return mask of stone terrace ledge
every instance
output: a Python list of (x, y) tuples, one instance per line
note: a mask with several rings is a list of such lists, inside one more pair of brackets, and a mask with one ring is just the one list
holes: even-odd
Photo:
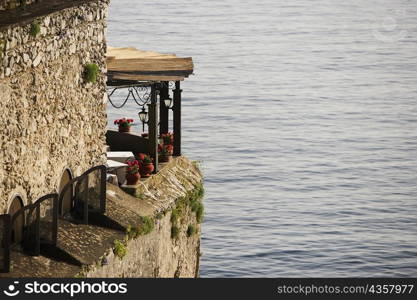
[[(105, 216), (90, 216), (90, 225), (75, 224), (65, 220), (59, 220), (58, 249), (44, 249), (39, 257), (34, 257), (12, 250), (11, 259), (11, 273), (0, 274), (0, 277), (73, 277), (81, 271), (83, 266), (100, 265), (100, 259), (111, 252), (115, 240), (122, 240), (125, 236), (127, 227), (140, 226), (142, 216), (154, 217), (158, 213), (169, 210), (174, 207), (177, 199), (184, 196), (202, 181), (202, 175), (196, 164), (183, 157), (176, 157), (161, 169), (159, 173), (152, 176), (145, 181), (141, 181), (137, 189), (137, 198), (123, 192), (118, 186), (107, 184), (107, 207)], [(173, 244), (174, 248), (179, 246)]]

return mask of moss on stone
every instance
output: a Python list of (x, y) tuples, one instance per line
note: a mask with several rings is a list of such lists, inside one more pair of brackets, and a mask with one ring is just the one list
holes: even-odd
[(173, 225), (177, 224), (179, 217), (180, 213), (179, 209), (175, 208), (176, 209), (173, 209), (171, 213), (171, 216), (170, 220)]
[(137, 198), (140, 200), (144, 200), (145, 196), (143, 193), (137, 192), (135, 196)]
[(201, 223), (203, 219), (204, 213), (204, 206), (201, 201), (204, 194), (204, 189), (202, 183), (196, 184), (194, 189), (190, 191), (183, 197), (178, 198), (176, 202), (176, 207), (172, 209), (171, 214), (171, 222), (172, 226), (178, 226), (181, 222), (182, 217), (187, 211), (187, 207), (190, 207), (192, 211), (196, 214), (196, 219), (197, 223)]
[(152, 218), (145, 216), (141, 218), (141, 225), (135, 228), (129, 225), (126, 230), (127, 239), (133, 239), (139, 237), (139, 236), (148, 234), (154, 230), (155, 224), (155, 220)]
[(90, 63), (85, 66), (84, 73), (84, 78), (86, 82), (92, 83), (96, 83), (99, 71), (99, 67), (94, 63)]
[(84, 265), (81, 267), (81, 271), (74, 275), (74, 278), (84, 278), (88, 277), (85, 275), (92, 270), (92, 266)]
[(114, 243), (114, 247), (113, 251), (115, 255), (119, 257), (121, 260), (127, 253), (126, 245), (123, 242), (119, 240), (115, 240)]
[(199, 201), (195, 203), (193, 207), (194, 208), (193, 210), (196, 214), (196, 220), (199, 224), (200, 223), (203, 221), (204, 213), (204, 205), (200, 202)]
[(179, 234), (179, 228), (176, 226), (172, 226), (171, 229), (171, 238), (174, 239), (178, 238)]
[(6, 47), (6, 41), (2, 39), (0, 39), (0, 57), (1, 59), (4, 55)]
[(187, 229), (187, 236), (190, 237), (196, 233), (196, 229), (194, 225), (190, 224)]
[(148, 234), (153, 231), (155, 223), (153, 219), (145, 216), (141, 218), (142, 224), (143, 225), (139, 227), (138, 231), (138, 235), (144, 235)]
[(193, 212), (195, 212), (196, 216), (196, 220), (199, 224), (203, 221), (204, 213), (204, 206), (202, 202), (201, 203), (201, 199), (204, 195), (204, 189), (202, 184), (198, 184), (192, 192), (191, 190), (191, 195), (189, 199), (190, 206)]
[(40, 32), (40, 23), (37, 21), (35, 21), (31, 24), (29, 34), (34, 37), (36, 37)]

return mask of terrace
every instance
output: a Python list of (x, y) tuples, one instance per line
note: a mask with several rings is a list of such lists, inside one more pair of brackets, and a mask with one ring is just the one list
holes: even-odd
[[(59, 270), (65, 274), (73, 274), (80, 266), (93, 263), (107, 249), (111, 247), (114, 240), (123, 237), (127, 226), (140, 226), (140, 215), (127, 209), (134, 204), (143, 206), (137, 210), (150, 209), (149, 204), (126, 194), (124, 201), (109, 201), (106, 193), (109, 188), (119, 194), (123, 193), (117, 187), (107, 183), (109, 166), (94, 166), (78, 177), (71, 179), (70, 175), (63, 177), (59, 192), (46, 195), (24, 207), (19, 199), (14, 199), (15, 207), (8, 214), (0, 215), (0, 231), (2, 243), (0, 250), (0, 272), (7, 273), (13, 268), (12, 276), (57, 276), (53, 269)], [(135, 156), (139, 153), (149, 154), (153, 161), (154, 167), (153, 174), (157, 174), (161, 169), (159, 161), (158, 148), (161, 134), (169, 133), (169, 110), (173, 110), (173, 157), (181, 157), (181, 82), (193, 72), (193, 63), (191, 58), (179, 58), (173, 55), (167, 55), (151, 52), (146, 52), (131, 48), (110, 48), (107, 59), (108, 74), (108, 101), (114, 105), (112, 98), (116, 91), (127, 95), (120, 108), (128, 101), (135, 101), (140, 108), (139, 117), (148, 128), (148, 136), (143, 136), (135, 133), (118, 131), (109, 129), (105, 135), (109, 151), (129, 152)], [(118, 184), (134, 195), (140, 186), (130, 187), (123, 182)]]

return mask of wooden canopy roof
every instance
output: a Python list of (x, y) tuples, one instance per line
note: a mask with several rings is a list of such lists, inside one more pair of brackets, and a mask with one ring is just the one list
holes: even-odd
[(181, 81), (188, 77), (193, 71), (194, 65), (191, 57), (185, 58), (180, 58), (173, 54), (164, 54), (148, 51), (142, 51), (132, 47), (120, 48), (108, 47), (107, 56), (108, 85), (118, 85), (134, 81), (150, 81), (154, 82), (163, 81)]

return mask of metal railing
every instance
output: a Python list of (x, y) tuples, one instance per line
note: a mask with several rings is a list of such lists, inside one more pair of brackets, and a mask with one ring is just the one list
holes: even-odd
[[(49, 245), (56, 246), (58, 240), (59, 218), (65, 218), (63, 211), (63, 203), (66, 193), (71, 192), (71, 205), (69, 214), (74, 221), (81, 220), (83, 224), (88, 224), (88, 217), (90, 213), (95, 213), (104, 214), (106, 209), (106, 167), (103, 165), (91, 168), (80, 176), (73, 179), (67, 183), (59, 194), (49, 194), (42, 197), (35, 202), (20, 209), (12, 216), (8, 214), (0, 215), (0, 272), (10, 272), (10, 254), (12, 248), (21, 245), (24, 252), (30, 255), (36, 256), (40, 254), (41, 249), (41, 245)], [(19, 221), (24, 226), (19, 226)], [(16, 227), (20, 232), (15, 231)], [(21, 232), (18, 228), (22, 228)]]

